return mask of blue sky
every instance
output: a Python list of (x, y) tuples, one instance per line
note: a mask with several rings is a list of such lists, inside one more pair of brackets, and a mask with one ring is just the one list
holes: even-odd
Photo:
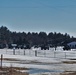
[(67, 33), (76, 37), (76, 0), (0, 0), (0, 26), (4, 25), (5, 26), (9, 28), (9, 30), (14, 31), (23, 32), (21, 31), (30, 32), (28, 31), (33, 32), (38, 32), (43, 31), (48, 33), (51, 32), (56, 32)]

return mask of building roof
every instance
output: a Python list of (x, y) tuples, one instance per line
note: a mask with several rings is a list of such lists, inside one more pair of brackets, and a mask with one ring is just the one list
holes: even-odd
[(66, 45), (75, 45), (76, 43), (76, 42), (71, 42)]

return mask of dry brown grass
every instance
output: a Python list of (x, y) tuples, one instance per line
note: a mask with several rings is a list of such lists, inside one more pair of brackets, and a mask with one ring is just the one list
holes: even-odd
[(69, 72), (65, 72), (59, 75), (76, 75), (76, 72), (71, 71)]
[[(20, 60), (8, 58), (2, 58), (2, 60), (13, 61), (20, 61)], [(1, 57), (0, 59), (1, 61)]]
[(20, 70), (28, 70), (26, 68), (22, 68), (14, 67), (2, 67), (4, 68), (0, 68), (0, 75), (29, 75), (29, 74), (25, 72), (21, 72)]
[(68, 64), (76, 64), (76, 61), (63, 61), (63, 63)]

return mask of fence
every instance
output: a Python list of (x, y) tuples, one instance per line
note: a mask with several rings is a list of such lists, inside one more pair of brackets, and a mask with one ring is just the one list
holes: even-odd
[(25, 49), (27, 50), (23, 49), (14, 49), (16, 50), (10, 49), (0, 49), (0, 53), (3, 54), (7, 54), (16, 55), (20, 55), (33, 56), (42, 57), (46, 57), (59, 58), (76, 58), (76, 51), (58, 51), (44, 50), (37, 50)]

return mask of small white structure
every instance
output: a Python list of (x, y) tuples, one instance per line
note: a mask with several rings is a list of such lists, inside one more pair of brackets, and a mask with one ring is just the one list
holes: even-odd
[(16, 44), (10, 44), (14, 47), (16, 47), (18, 45)]
[(70, 43), (66, 44), (72, 49), (76, 49), (76, 42), (72, 42)]

